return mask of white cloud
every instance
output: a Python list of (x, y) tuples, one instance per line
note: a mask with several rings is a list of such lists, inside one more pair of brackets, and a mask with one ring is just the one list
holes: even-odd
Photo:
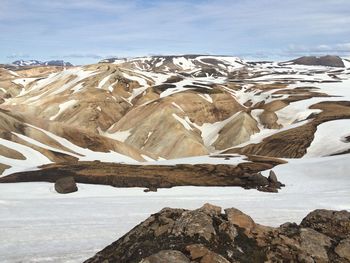
[[(263, 57), (270, 56), (331, 51), (347, 53), (350, 31), (350, 0), (344, 0), (248, 0), (194, 0), (190, 1), (180, 0), (131, 0), (127, 1), (115, 0), (0, 0), (0, 30), (3, 39), (0, 43), (0, 59), (19, 50), (32, 53), (35, 49), (39, 55), (46, 56), (53, 54), (72, 54), (71, 59), (93, 59), (95, 56), (85, 56), (90, 54), (103, 57), (107, 54), (114, 54), (118, 56), (128, 56), (152, 53), (198, 53), (243, 54)], [(291, 42), (299, 45), (288, 46)]]
[(306, 54), (320, 55), (331, 54), (343, 56), (346, 55), (350, 55), (350, 43), (340, 43), (338, 44), (333, 44), (327, 45), (323, 44), (314, 46), (296, 45), (289, 45), (289, 47), (285, 50), (284, 51), (286, 55), (308, 55)]

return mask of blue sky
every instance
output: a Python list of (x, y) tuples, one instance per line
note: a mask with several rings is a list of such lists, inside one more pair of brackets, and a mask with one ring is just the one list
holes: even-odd
[(37, 59), (41, 60), (62, 59), (78, 64), (93, 63), (105, 57), (118, 56), (134, 56), (158, 54), (215, 54), (232, 55), (250, 59), (285, 59), (306, 54), (335, 54), (350, 57), (350, 0), (202, 0), (182, 1), (176, 0), (168, 1), (130, 0), (126, 1), (112, 0), (0, 0), (0, 63), (6, 63), (19, 59)]

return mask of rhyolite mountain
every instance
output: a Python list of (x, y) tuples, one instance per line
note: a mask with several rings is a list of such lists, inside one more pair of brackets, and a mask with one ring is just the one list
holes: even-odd
[[(324, 63), (325, 59), (312, 60), (303, 58), (290, 62), (249, 62), (236, 57), (204, 55), (185, 55), (181, 56), (155, 56), (105, 60), (96, 64), (63, 68), (60, 63), (44, 63), (34, 67), (0, 68), (0, 174), (7, 175), (48, 164), (65, 162), (90, 161), (135, 163), (207, 155), (213, 156), (227, 154), (237, 157), (237, 162), (247, 162), (239, 157), (255, 155), (261, 158), (302, 158), (310, 156), (319, 157), (347, 153), (350, 148), (345, 130), (336, 128), (339, 123), (350, 118), (350, 62), (338, 57), (331, 57), (332, 64)], [(334, 138), (329, 141), (322, 140), (325, 129)]]

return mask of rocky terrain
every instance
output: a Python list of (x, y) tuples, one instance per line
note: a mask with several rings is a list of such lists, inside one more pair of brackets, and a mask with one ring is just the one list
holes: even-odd
[[(236, 166), (232, 165), (219, 164), (215, 165), (211, 164), (198, 164), (194, 165), (188, 164), (166, 165), (135, 165), (93, 162), (63, 163), (43, 166), (39, 171), (33, 171), (17, 173), (1, 178), (0, 183), (31, 182), (42, 181), (55, 182), (64, 176), (72, 177), (77, 182), (82, 183), (111, 185), (117, 187), (146, 187), (155, 191), (159, 188), (168, 188), (176, 186), (184, 186), (188, 185), (197, 186), (239, 186), (248, 189), (255, 189), (268, 192), (277, 192), (283, 185), (277, 178), (275, 174), (271, 170), (269, 178), (263, 176), (259, 171), (271, 168), (277, 164), (283, 163), (283, 161), (272, 159), (268, 159), (260, 160), (252, 156), (250, 161), (240, 163)], [(225, 157), (229, 159), (233, 157)]]
[[(42, 65), (9, 68), (4, 66), (0, 71), (0, 172), (4, 176), (20, 173), (23, 179), (16, 175), (2, 181), (17, 179), (26, 181), (33, 176), (47, 182), (40, 170), (64, 169), (64, 173), (75, 174), (75, 169), (68, 173), (69, 167), (86, 166), (87, 171), (99, 161), (103, 163), (147, 164), (152, 161), (155, 166), (160, 161), (190, 158), (182, 163), (191, 164), (191, 157), (198, 157), (197, 163), (206, 163), (208, 156), (222, 156), (215, 159), (214, 165), (231, 165), (234, 170), (255, 155), (255, 160), (245, 172), (253, 174), (263, 170), (272, 169), (271, 165), (264, 165), (263, 158), (292, 158), (321, 157), (348, 153), (350, 148), (348, 141), (350, 110), (350, 62), (339, 57), (303, 58), (287, 62), (249, 62), (235, 57), (198, 55), (159, 56), (104, 60), (97, 64), (65, 68), (47, 63)], [(93, 175), (102, 177), (111, 172), (110, 165), (97, 165)], [(233, 155), (239, 157), (225, 159), (225, 155)], [(203, 184), (211, 185), (209, 180), (201, 180)], [(321, 139), (327, 136), (333, 139), (325, 141)]]
[(265, 226), (255, 223), (251, 217), (234, 208), (228, 208), (222, 213), (221, 207), (206, 204), (197, 210), (191, 210), (164, 208), (159, 212), (152, 215), (118, 240), (99, 252), (93, 257), (85, 261), (85, 263), (109, 262), (132, 263), (188, 263), (192, 262), (209, 263), (249, 262), (350, 262), (350, 213), (346, 211), (316, 210), (308, 214), (299, 225), (295, 223), (288, 222), (276, 228)]

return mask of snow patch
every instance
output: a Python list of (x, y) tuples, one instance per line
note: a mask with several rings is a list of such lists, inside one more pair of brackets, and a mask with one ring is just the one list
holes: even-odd
[(350, 142), (345, 138), (350, 137), (350, 120), (345, 119), (343, 120), (339, 120), (329, 121), (318, 125), (317, 130), (314, 136), (314, 139), (309, 147), (308, 146), (307, 152), (303, 157), (316, 157), (325, 156), (333, 154), (340, 153), (345, 151), (350, 150)]
[(63, 103), (59, 105), (59, 111), (55, 115), (50, 117), (50, 120), (54, 120), (65, 111), (75, 105), (78, 101), (76, 100), (70, 100), (68, 101)]

